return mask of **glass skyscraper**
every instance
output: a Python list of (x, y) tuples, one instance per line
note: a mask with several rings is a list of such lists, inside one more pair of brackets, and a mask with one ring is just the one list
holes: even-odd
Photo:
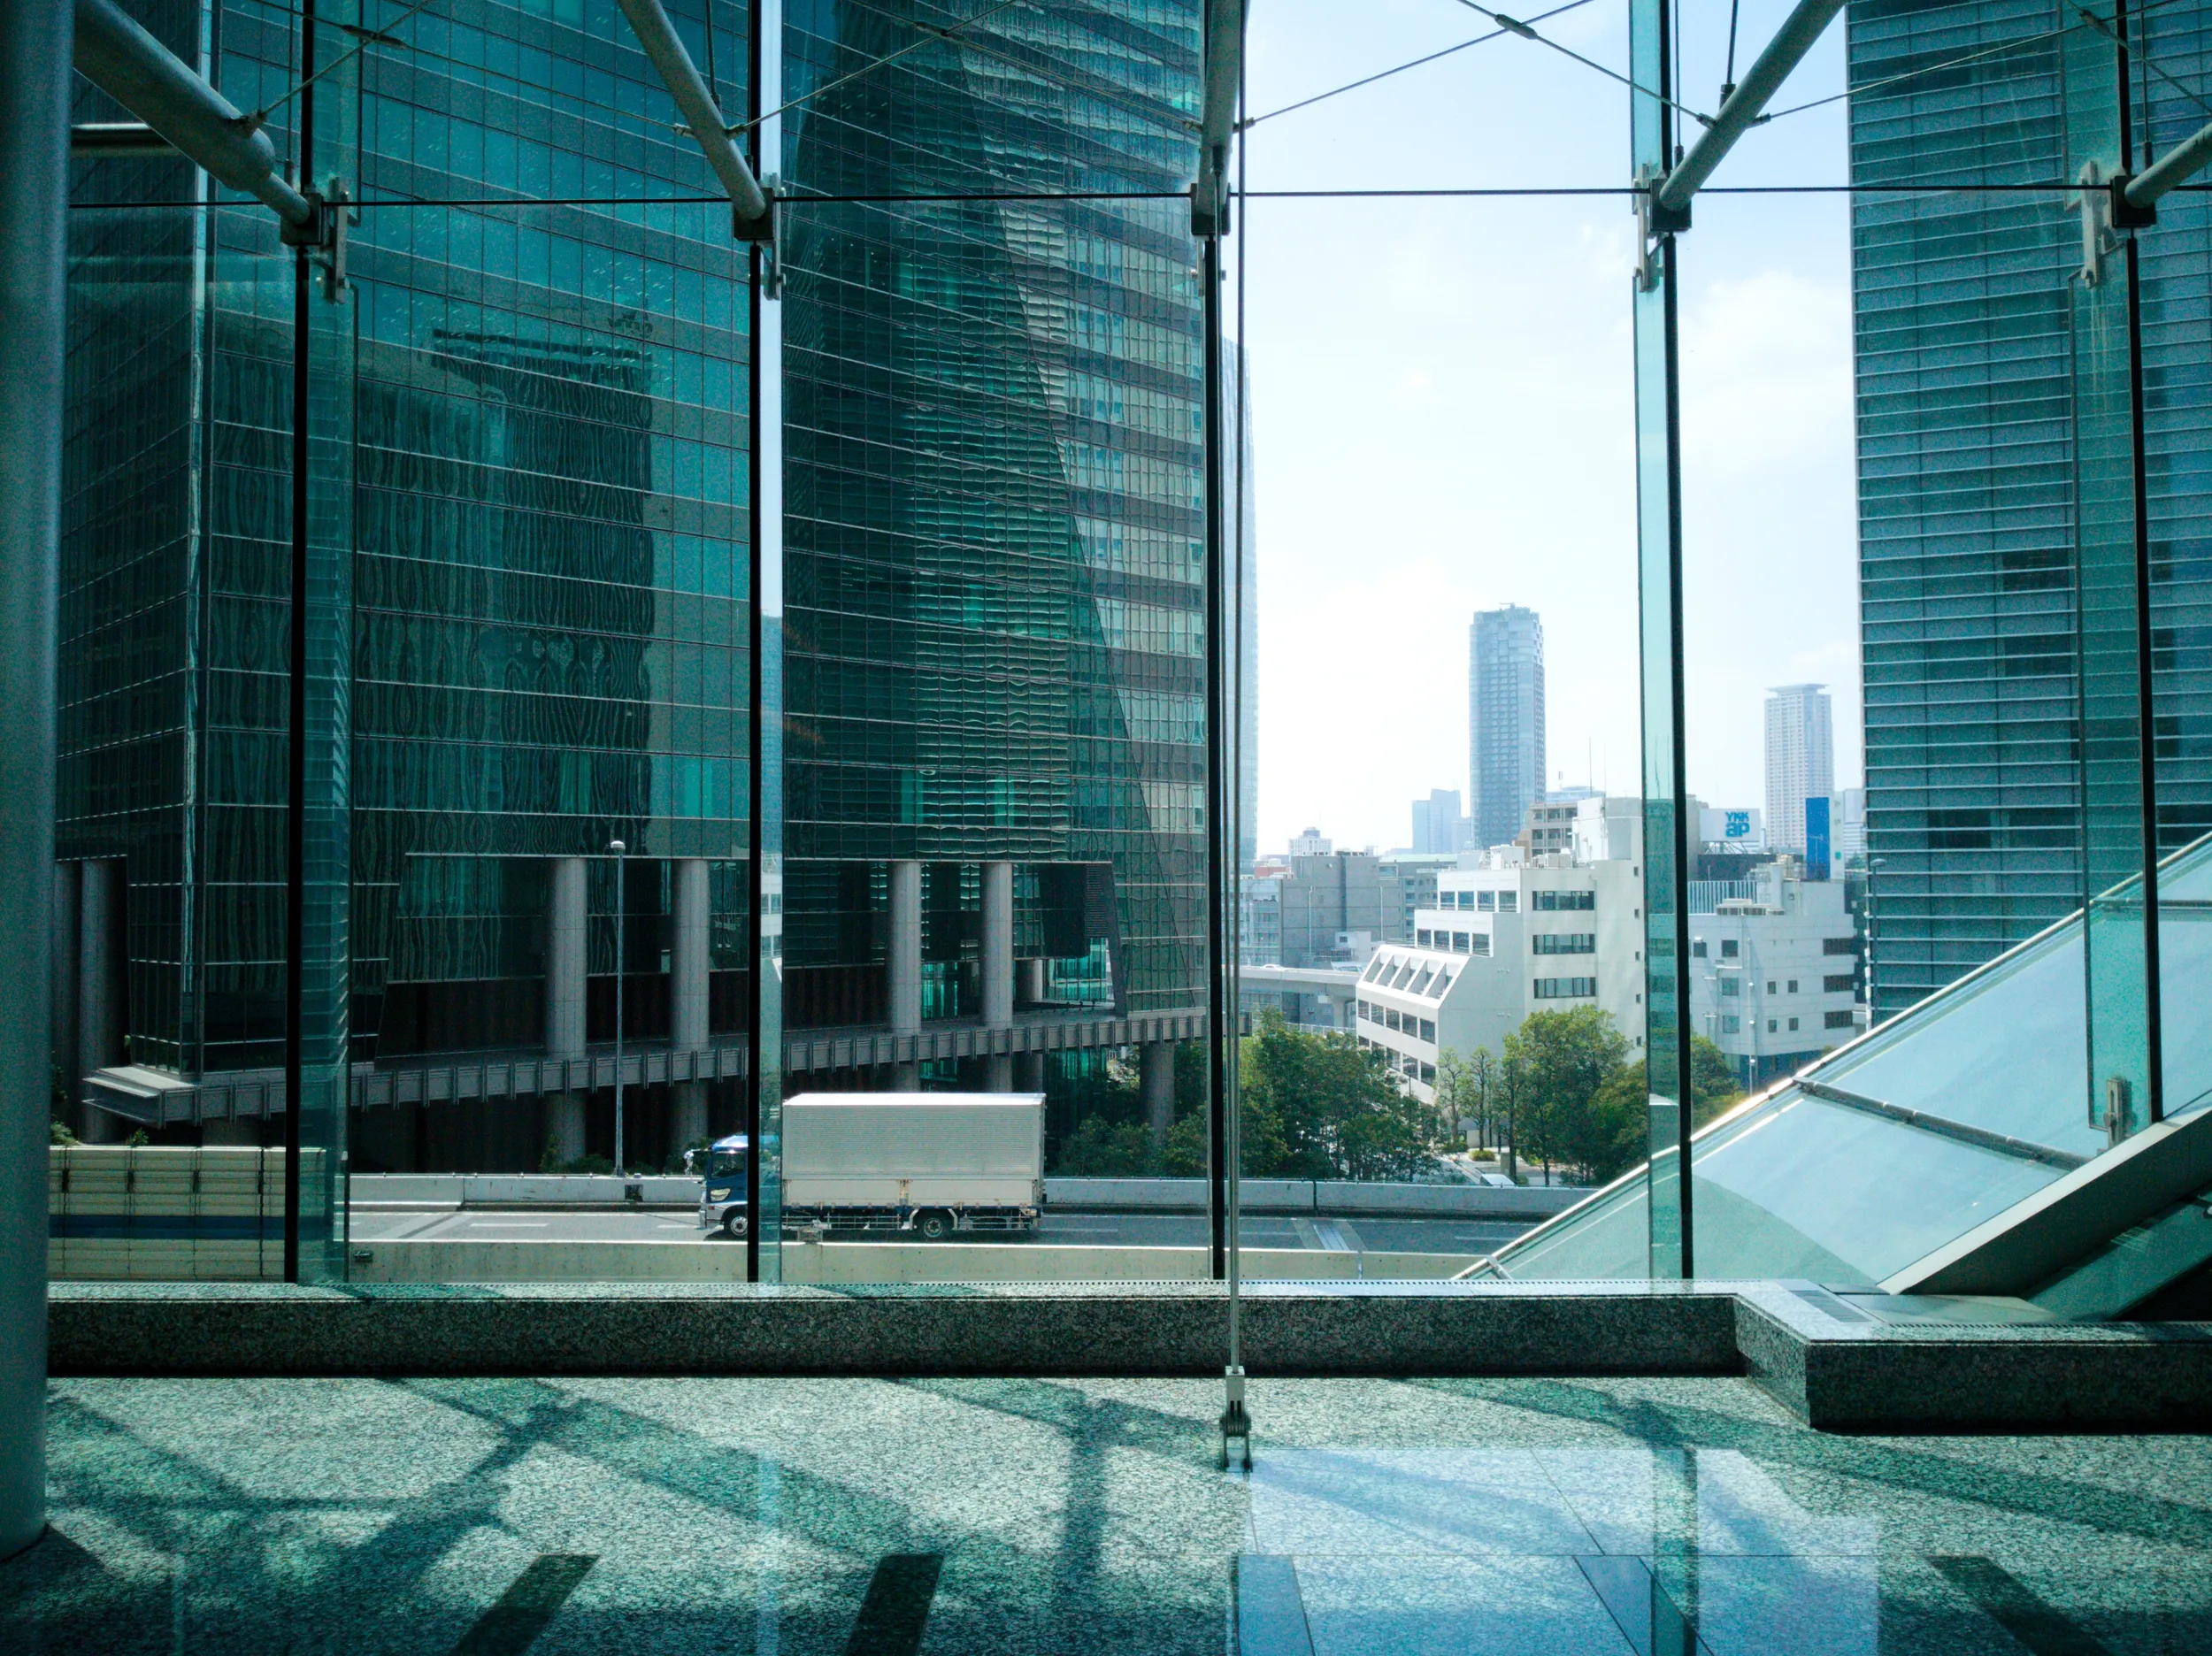
[(1542, 624), (1536, 612), (1515, 604), (1477, 613), (1470, 626), (1469, 664), (1471, 817), (1479, 847), (1510, 842), (1525, 825), (1528, 807), (1546, 797), (1545, 681)]
[[(618, 972), (626, 1036), (709, 1055), (630, 1097), (630, 1155), (654, 1163), (734, 1117), (746, 1006), (750, 529), (746, 251), (717, 204), (712, 180), (612, 0), (535, 0), (412, 15), (316, 106), (360, 210), (349, 234), (350, 295), (312, 318), (342, 333), (343, 376), (314, 380), (319, 542), (341, 559), (325, 594), (351, 638), (327, 678), (344, 760), (329, 780), (351, 872), (332, 956), (349, 964), (356, 1168), (516, 1168), (612, 1147), (611, 1105), (534, 1060), (614, 1037)], [(1194, 3), (1023, 10), (839, 88), (828, 81), (916, 38), (892, 15), (826, 0), (787, 12), (784, 188), (797, 196), (1100, 190), (1139, 200), (787, 207), (787, 1024), (881, 1024), (888, 862), (925, 864), (929, 1015), (975, 1014), (979, 864), (1016, 865), (1017, 954), (1042, 966), (1035, 1003), (1139, 1014), (1203, 1008), (1204, 819), (1201, 355), (1187, 201), (1198, 73)], [(140, 1065), (187, 1122), (262, 1116), (284, 1040), (285, 686), (293, 280), (265, 211), (209, 206), (79, 211), (73, 222), (60, 828), (80, 978), (58, 1084)], [(250, 0), (131, 8), (245, 109), (288, 88), (298, 69), (295, 13)], [(725, 110), (746, 108), (746, 12), (719, 0), (678, 0), (676, 24)], [(176, 159), (80, 162), (79, 200), (196, 203), (209, 184)], [(564, 954), (571, 877), (581, 954)], [(610, 840), (629, 851), (619, 903)]]
[[(1877, 1017), (1901, 1010), (2083, 903), (2079, 642), (2075, 579), (2075, 402), (2069, 292), (2084, 257), (2080, 212), (2054, 191), (1856, 196), (1853, 221), (1869, 853), (1876, 930), (1871, 992)], [(2077, 19), (2043, 3), (1854, 0), (1848, 16), (1852, 101), (1851, 172), (1855, 184), (2046, 185), (2066, 174), (2066, 108), (2055, 28)], [(2140, 238), (2160, 844), (2172, 850), (2212, 827), (2212, 405), (2202, 361), (2212, 226), (2203, 196), (2177, 193), (2159, 203), (2157, 232)], [(2190, 95), (2207, 63), (2203, 8), (2155, 5), (2130, 12), (2128, 26), (2163, 73), (2139, 75), (2135, 128), (2139, 155), (2162, 155), (2206, 119)]]

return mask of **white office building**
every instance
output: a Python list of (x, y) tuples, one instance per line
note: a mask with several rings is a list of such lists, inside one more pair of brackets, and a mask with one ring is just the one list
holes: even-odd
[[(1440, 873), (1434, 907), (1417, 911), (1411, 943), (1379, 947), (1361, 978), (1353, 1025), (1363, 1045), (1380, 1048), (1413, 1095), (1431, 1102), (1443, 1053), (1502, 1052), (1504, 1038), (1535, 1011), (1594, 1004), (1608, 1012), (1635, 1048), (1644, 1037), (1640, 858), (1632, 855), (1578, 863), (1569, 853), (1553, 853), (1523, 861), (1490, 858), (1488, 865)], [(1589, 800), (1593, 836), (1617, 831), (1629, 844), (1635, 801)]]
[[(1793, 858), (1759, 867), (1743, 895), (1732, 881), (1693, 885), (1690, 1011), (1695, 1032), (1706, 1036), (1734, 1061), (1740, 1084), (1752, 1090), (1801, 1068), (1864, 1028), (1864, 1009), (1857, 1000), (1858, 943), (1841, 880), (1806, 881)], [(1710, 910), (1700, 913), (1701, 894)]]

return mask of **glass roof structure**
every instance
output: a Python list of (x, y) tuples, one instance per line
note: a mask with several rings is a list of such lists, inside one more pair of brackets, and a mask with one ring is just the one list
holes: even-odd
[[(1877, 1284), (2093, 1161), (2109, 1146), (2087, 1106), (2081, 917), (2077, 914), (1704, 1128), (1692, 1141), (1694, 1251), (1701, 1276), (1809, 1278), (1833, 1285)], [(2212, 1006), (2184, 991), (2212, 965), (2212, 929), (2199, 924), (2212, 896), (2212, 840), (2203, 840), (2167, 860), (2158, 888), (2167, 1015), (2162, 1039), (2170, 1120), (2212, 1103)], [(1642, 1166), (1498, 1254), (1498, 1266), (1515, 1278), (1602, 1278), (1647, 1276), (1648, 1168)]]

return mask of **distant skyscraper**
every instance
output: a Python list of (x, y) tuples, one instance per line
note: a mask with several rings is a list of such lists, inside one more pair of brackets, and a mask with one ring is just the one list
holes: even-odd
[(1543, 799), (1546, 768), (1545, 693), (1542, 626), (1536, 612), (1517, 605), (1476, 613), (1470, 632), (1470, 813), (1479, 846), (1509, 843), (1522, 828), (1529, 806)]
[(1833, 750), (1831, 699), (1821, 685), (1805, 684), (1774, 687), (1765, 707), (1765, 763), (1766, 823), (1771, 848), (1801, 854), (1807, 849), (1806, 800), (1833, 795)]
[(1462, 816), (1460, 794), (1455, 790), (1432, 790), (1426, 798), (1412, 801), (1410, 849), (1417, 854), (1456, 852)]

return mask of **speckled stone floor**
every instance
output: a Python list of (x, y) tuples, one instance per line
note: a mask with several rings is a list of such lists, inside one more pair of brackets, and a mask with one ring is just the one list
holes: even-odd
[(1170, 1382), (66, 1380), (50, 1389), (51, 1534), (0, 1571), (0, 1652), (1247, 1652), (1257, 1656), (1413, 1652), (1786, 1656), (1793, 1652), (2212, 1652), (2212, 1439), (2197, 1437), (1871, 1439), (1809, 1432), (1743, 1381), (1255, 1381), (1257, 1466), (1248, 1475), (1213, 1468), (1214, 1385)]

